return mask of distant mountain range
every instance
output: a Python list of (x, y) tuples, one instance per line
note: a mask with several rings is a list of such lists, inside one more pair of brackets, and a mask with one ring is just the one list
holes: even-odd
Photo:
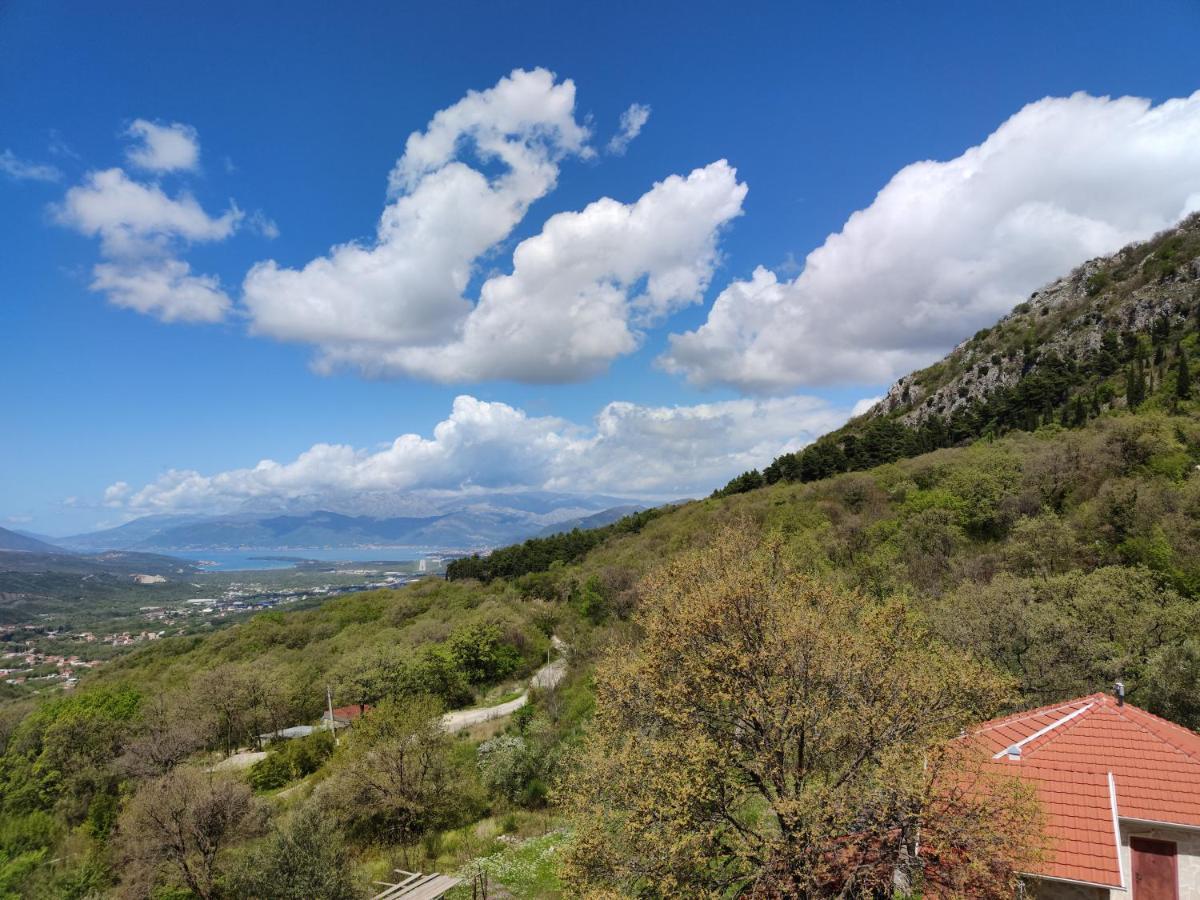
[(8, 551), (42, 553), (62, 553), (63, 549), (34, 537), (0, 527), (0, 551)]
[(547, 526), (538, 533), (539, 538), (569, 532), (575, 529), (587, 530), (604, 526), (613, 523), (626, 516), (648, 508), (640, 505), (623, 505), (609, 508), (593, 514), (568, 520)]
[(464, 550), (509, 544), (543, 533), (602, 526), (638, 508), (619, 497), (544, 492), (492, 492), (465, 496), (369, 497), (360, 502), (374, 509), (405, 509), (424, 514), (368, 515), (328, 510), (268, 512), (250, 511), (221, 516), (147, 516), (115, 528), (54, 539), (59, 546), (78, 553), (106, 550), (169, 552), (255, 548), (285, 550), (401, 546), (420, 546), (449, 550)]

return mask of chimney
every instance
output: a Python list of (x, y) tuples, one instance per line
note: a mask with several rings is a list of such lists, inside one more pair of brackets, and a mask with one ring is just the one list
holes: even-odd
[(1115, 682), (1113, 689), (1115, 698), (1116, 698), (1118, 706), (1124, 706), (1125, 690), (1124, 682), (1119, 680)]

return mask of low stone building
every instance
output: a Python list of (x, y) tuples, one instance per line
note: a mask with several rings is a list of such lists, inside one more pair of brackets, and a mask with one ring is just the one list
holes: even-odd
[(1033, 895), (1048, 900), (1124, 898), (1135, 900), (1200, 900), (1200, 735), (1123, 702), (1120, 685), (1116, 695), (1097, 694), (983, 723), (972, 735), (984, 742), (996, 765), (1034, 785), (1046, 816), (1046, 859), (1028, 881)]

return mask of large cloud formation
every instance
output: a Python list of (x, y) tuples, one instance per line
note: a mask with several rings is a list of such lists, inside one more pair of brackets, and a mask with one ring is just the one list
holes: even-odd
[[(234, 234), (244, 216), (234, 203), (218, 217), (208, 214), (191, 194), (184, 190), (171, 197), (157, 182), (136, 180), (120, 167), (89, 172), (80, 184), (71, 187), (53, 212), (57, 222), (88, 236), (99, 238), (103, 261), (94, 267), (91, 289), (105, 293), (113, 304), (169, 321), (214, 322), (224, 318), (233, 304), (215, 276), (193, 274), (188, 263), (177, 256), (182, 247), (193, 243), (222, 241)], [(135, 140), (127, 154), (132, 163), (155, 174), (195, 168), (200, 150), (195, 130), (179, 123), (163, 126), (138, 119), (126, 134)]]
[(229, 510), (249, 501), (271, 500), (328, 503), (366, 493), (431, 489), (452, 490), (523, 488), (611, 492), (648, 497), (671, 498), (712, 490), (712, 486), (781, 452), (796, 449), (844, 421), (849, 412), (812, 397), (728, 401), (684, 407), (648, 407), (622, 402), (609, 403), (587, 427), (554, 417), (532, 417), (511, 405), (458, 396), (448, 417), (436, 425), (430, 437), (405, 433), (381, 450), (367, 451), (345, 445), (317, 444), (289, 462), (263, 461), (254, 466), (210, 475), (174, 469), (138, 490), (121, 481), (106, 490), (107, 505), (137, 513)]
[(917, 162), (897, 172), (869, 207), (853, 214), (842, 229), (809, 255), (801, 273), (791, 282), (760, 266), (748, 280), (732, 282), (716, 299), (704, 324), (694, 331), (672, 335), (662, 365), (699, 386), (726, 385), (747, 393), (770, 393), (804, 385), (840, 382), (879, 383), (934, 360), (960, 340), (1004, 314), (1036, 288), (1086, 260), (1147, 237), (1200, 207), (1200, 94), (1156, 106), (1140, 98), (1099, 98), (1082, 94), (1039, 101), (1022, 108), (981, 144), (946, 162)]
[(322, 371), (347, 363), (375, 375), (407, 375), (449, 383), (509, 378), (529, 382), (573, 382), (600, 373), (611, 360), (636, 348), (643, 328), (681, 306), (701, 301), (718, 260), (716, 241), (720, 227), (740, 213), (745, 188), (725, 161), (659, 182), (633, 204), (603, 198), (578, 211), (551, 216), (540, 233), (520, 243), (513, 254), (513, 272), (485, 279), (475, 303), (464, 296), (482, 258), (508, 237), (534, 202), (554, 188), (564, 158), (592, 156), (587, 128), (575, 120), (575, 84), (541, 69), (519, 71), (437, 113), (424, 131), (412, 133), (389, 178), (390, 196), (371, 242), (342, 244), (297, 270), (269, 261), (254, 266), (243, 283), (244, 302), (256, 333), (316, 345)]

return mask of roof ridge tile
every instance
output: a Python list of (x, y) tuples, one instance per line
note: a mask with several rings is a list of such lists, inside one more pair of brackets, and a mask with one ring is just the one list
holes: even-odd
[(980, 734), (1039, 715), (1045, 715), (1066, 710), (1071, 707), (1084, 704), (1094, 699), (1096, 695), (1086, 696), (1017, 712), (983, 722), (971, 732)]

